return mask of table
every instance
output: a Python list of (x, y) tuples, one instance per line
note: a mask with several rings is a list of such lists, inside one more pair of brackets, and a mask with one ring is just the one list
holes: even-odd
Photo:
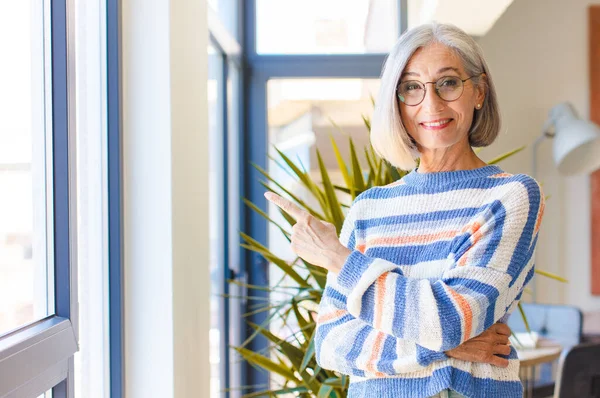
[(563, 348), (555, 342), (546, 340), (540, 342), (536, 348), (526, 349), (517, 349), (517, 353), (520, 361), (520, 376), (525, 385), (525, 397), (532, 397), (534, 380), (535, 380), (535, 366), (546, 363), (550, 363), (556, 361), (560, 356)]

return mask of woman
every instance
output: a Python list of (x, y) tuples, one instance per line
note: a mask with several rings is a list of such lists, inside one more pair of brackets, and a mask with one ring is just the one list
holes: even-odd
[[(401, 36), (385, 63), (371, 129), (371, 142), (377, 153), (398, 168), (411, 171), (399, 181), (383, 187), (373, 187), (356, 197), (345, 219), (339, 239), (333, 225), (319, 221), (281, 197), (268, 193), (266, 197), (298, 220), (293, 229), (291, 247), (300, 257), (329, 271), (317, 322), (316, 355), (319, 365), (351, 376), (348, 397), (521, 397), (523, 389), (518, 377), (519, 363), (515, 351), (508, 344), (506, 320), (516, 306), (524, 287), (533, 275), (533, 257), (544, 206), (543, 196), (537, 182), (525, 174), (512, 175), (479, 159), (471, 148), (489, 146), (499, 133), (500, 119), (494, 85), (480, 48), (470, 36), (454, 26), (435, 23), (414, 28)], [(417, 156), (421, 161), (415, 169)]]

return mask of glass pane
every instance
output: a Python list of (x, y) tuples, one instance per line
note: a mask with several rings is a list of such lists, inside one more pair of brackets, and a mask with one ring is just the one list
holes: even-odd
[[(240, 218), (239, 200), (240, 196), (239, 182), (240, 158), (241, 153), (240, 144), (240, 109), (241, 83), (241, 73), (236, 64), (230, 61), (228, 67), (227, 96), (228, 100), (227, 109), (227, 118), (228, 122), (227, 131), (228, 141), (227, 156), (229, 170), (227, 178), (228, 188), (228, 208), (227, 212), (229, 225), (229, 231), (228, 242), (234, 242), (227, 245), (228, 255), (228, 264), (237, 274), (241, 274), (239, 267), (241, 263), (240, 256), (239, 240)], [(245, 294), (243, 287), (229, 282), (228, 286), (230, 298), (226, 303), (229, 308), (229, 344), (240, 347), (243, 343), (240, 331), (246, 327), (241, 302), (238, 298)], [(242, 367), (237, 365), (240, 359), (235, 350), (229, 349), (229, 355), (230, 371), (229, 386), (238, 387), (242, 385)], [(231, 398), (241, 397), (243, 392), (239, 391), (230, 393)]]
[(50, 390), (46, 392), (38, 397), (36, 398), (52, 398), (53, 396), (52, 390)]
[(51, 255), (47, 252), (52, 246), (52, 227), (50, 213), (51, 205), (51, 157), (48, 151), (51, 147), (50, 121), (45, 116), (51, 114), (49, 95), (50, 91), (49, 56), (49, 37), (48, 12), (44, 13), (44, 1), (0, 2), (0, 46), (5, 54), (10, 54), (10, 62), (0, 62), (0, 158), (0, 250), (0, 335), (46, 316), (54, 312), (52, 273)]
[(349, 53), (388, 53), (398, 36), (397, 0), (330, 0), (326, 1), (318, 0), (256, 0), (257, 52), (261, 54), (326, 54)]
[(224, 213), (223, 208), (224, 203), (222, 183), (224, 179), (223, 170), (223, 136), (224, 132), (223, 113), (223, 91), (224, 87), (223, 76), (223, 60), (221, 54), (217, 52), (215, 48), (209, 45), (208, 50), (209, 63), (208, 72), (209, 76), (208, 81), (209, 125), (210, 165), (209, 178), (210, 194), (209, 198), (210, 218), (210, 274), (211, 282), (210, 303), (211, 311), (210, 344), (211, 388), (211, 397), (216, 398), (220, 396), (220, 331), (219, 327), (221, 310), (219, 295), (223, 293), (221, 288), (223, 281), (223, 261), (224, 257), (223, 226)]
[[(468, 6), (448, 1), (408, 0), (407, 4), (408, 8), (408, 24), (409, 28), (433, 21), (444, 23), (451, 23), (459, 27), (472, 36), (484, 36), (514, 0), (497, 0), (488, 2), (478, 1), (469, 2)], [(468, 12), (465, 12), (465, 8), (468, 8)]]
[(106, 43), (101, 39), (102, 25), (107, 22), (99, 17), (102, 8), (98, 2), (95, 7), (74, 7), (75, 32), (75, 69), (77, 105), (75, 109), (76, 130), (78, 134), (76, 142), (77, 247), (78, 281), (78, 332), (79, 351), (74, 354), (74, 398), (109, 398), (110, 357), (109, 348), (108, 247), (108, 207), (107, 142), (106, 103), (107, 99), (106, 66)]
[[(283, 79), (269, 81), (267, 86), (268, 106), (268, 138), (270, 155), (279, 162), (269, 160), (268, 167), (269, 174), (285, 188), (319, 213), (324, 213), (317, 199), (293, 177), (291, 169), (281, 167), (284, 163), (272, 147), (277, 147), (300, 168), (308, 171), (312, 180), (319, 185), (321, 180), (316, 151), (318, 148), (333, 185), (345, 186), (331, 143), (331, 136), (335, 140), (343, 158), (349, 160), (349, 136), (353, 141), (363, 168), (367, 167), (363, 148), (369, 147), (369, 133), (362, 116), (371, 118), (373, 107), (371, 96), (376, 96), (379, 86), (379, 79)], [(271, 305), (286, 305), (279, 312), (284, 314), (290, 305), (295, 283), (289, 276), (284, 275), (280, 268), (271, 264), (269, 271), (270, 283), (274, 290), (271, 294)], [(276, 315), (270, 325), (271, 332), (296, 345), (304, 339), (294, 315), (289, 316), (284, 327), (281, 316)], [(269, 224), (268, 235), (269, 250), (291, 264), (296, 258), (286, 238), (274, 224)], [(275, 206), (269, 203), (268, 208), (270, 218), (291, 232), (291, 228)], [(316, 311), (316, 301), (306, 300), (299, 303), (301, 315), (308, 320), (308, 311)], [(281, 388), (284, 381), (281, 377), (271, 374), (271, 389)], [(298, 261), (293, 269), (304, 278), (308, 277), (308, 273), (302, 262)], [(338, 193), (338, 198), (342, 204), (350, 205), (350, 195)], [(308, 281), (314, 287), (319, 288), (312, 276)], [(273, 190), (282, 191), (272, 184)]]
[(238, 19), (238, 15), (239, 11), (238, 8), (239, 0), (207, 0), (209, 5), (218, 15), (220, 20), (234, 38), (239, 38)]

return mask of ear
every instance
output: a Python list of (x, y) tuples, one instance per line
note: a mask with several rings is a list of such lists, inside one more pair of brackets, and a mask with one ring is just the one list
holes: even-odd
[(488, 88), (487, 81), (487, 76), (484, 72), (480, 78), (478, 83), (476, 86), (476, 103), (481, 104), (483, 104), (483, 102), (486, 96), (487, 86)]

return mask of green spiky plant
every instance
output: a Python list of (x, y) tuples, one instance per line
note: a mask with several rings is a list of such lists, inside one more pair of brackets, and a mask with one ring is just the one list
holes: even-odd
[[(253, 286), (232, 280), (228, 281), (245, 287), (288, 296), (280, 301), (269, 300), (258, 305), (244, 316), (265, 312), (269, 312), (262, 326), (248, 322), (255, 332), (240, 346), (231, 346), (242, 358), (252, 365), (265, 370), (281, 381), (281, 386), (275, 389), (266, 388), (262, 391), (244, 395), (244, 397), (287, 396), (330, 398), (344, 398), (350, 381), (348, 377), (319, 367), (315, 359), (315, 346), (314, 342), (316, 313), (326, 282), (326, 271), (297, 257), (291, 262), (284, 260), (247, 234), (241, 233), (244, 242), (241, 246), (257, 253), (282, 271), (284, 277), (272, 286)], [(287, 155), (275, 148), (280, 159), (271, 158), (282, 170), (290, 169), (296, 179), (318, 200), (319, 208), (313, 208), (284, 187), (266, 171), (257, 165), (253, 165), (267, 180), (261, 182), (265, 189), (290, 198), (315, 217), (334, 224), (339, 234), (344, 220), (343, 208), (349, 207), (338, 200), (338, 192), (349, 194), (352, 201), (362, 192), (372, 187), (387, 185), (403, 177), (407, 172), (397, 169), (376, 155), (373, 147), (363, 148), (367, 165), (365, 169), (360, 162), (353, 141), (349, 138), (350, 157), (349, 164), (344, 160), (335, 141), (332, 136), (331, 143), (345, 186), (333, 185), (318, 149), (317, 156), (321, 178), (320, 182), (314, 181), (306, 170), (301, 169)], [(245, 347), (260, 334), (271, 342), (266, 352), (253, 352)], [(249, 200), (243, 199), (247, 205), (277, 227), (290, 242), (290, 233), (286, 228), (275, 221)], [(288, 337), (277, 336), (268, 328), (273, 321), (294, 329)], [(524, 145), (486, 163), (495, 164), (523, 150)], [(541, 270), (535, 270), (539, 274), (559, 281), (566, 282), (563, 278)], [(290, 227), (296, 222), (292, 217), (280, 210)], [(527, 330), (529, 326), (520, 303), (519, 310), (524, 319)], [(363, 116), (366, 128), (370, 133), (370, 120)], [(365, 179), (364, 170), (369, 171)]]

